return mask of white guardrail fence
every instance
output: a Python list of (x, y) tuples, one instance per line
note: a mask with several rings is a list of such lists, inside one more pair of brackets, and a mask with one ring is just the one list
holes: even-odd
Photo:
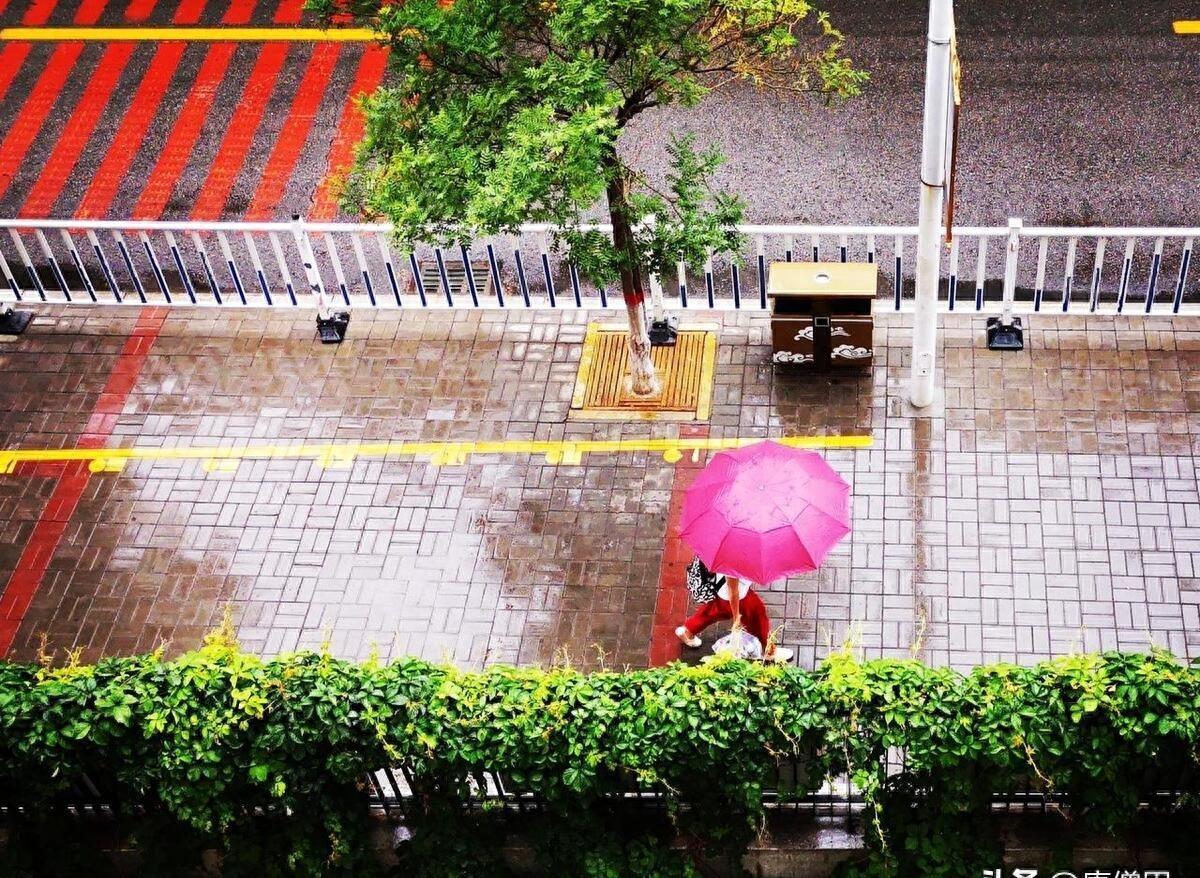
[[(338, 309), (371, 308), (619, 308), (623, 303), (618, 289), (590, 285), (571, 264), (552, 251), (549, 226), (525, 226), (520, 233), (447, 248), (419, 246), (414, 253), (398, 251), (385, 224), (137, 222), (0, 219), (0, 303), (138, 305)], [(958, 227), (943, 255), (939, 298), (942, 311), (1002, 312), (1006, 299), (1014, 313), (1200, 314), (1200, 281), (1190, 269), (1199, 228), (1026, 227), (1014, 219), (1005, 227)], [(916, 226), (746, 225), (744, 252), (713, 254), (700, 272), (680, 266), (674, 277), (661, 279), (667, 309), (767, 309), (766, 278), (771, 261), (867, 261), (880, 269), (879, 308), (907, 312), (913, 305)]]

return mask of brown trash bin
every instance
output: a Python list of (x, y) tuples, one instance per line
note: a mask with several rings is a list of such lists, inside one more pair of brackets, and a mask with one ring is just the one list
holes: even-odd
[(820, 369), (870, 366), (873, 354), (873, 329), (872, 304), (876, 294), (877, 270), (873, 263), (848, 263), (777, 262), (770, 265), (767, 295), (772, 298), (771, 317), (774, 363), (803, 364)]

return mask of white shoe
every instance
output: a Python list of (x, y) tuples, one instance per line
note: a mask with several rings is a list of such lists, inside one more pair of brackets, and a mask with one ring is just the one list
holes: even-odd
[(702, 641), (698, 636), (690, 635), (685, 626), (680, 626), (675, 629), (675, 634), (683, 644), (691, 648), (697, 648), (702, 645)]
[(793, 649), (782, 647), (777, 647), (769, 658), (773, 662), (786, 663), (790, 662), (794, 655)]

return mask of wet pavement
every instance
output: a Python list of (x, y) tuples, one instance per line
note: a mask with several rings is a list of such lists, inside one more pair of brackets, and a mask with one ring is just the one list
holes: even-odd
[[(1200, 496), (1194, 459), (1200, 447), (1200, 325), (1185, 321), (1036, 316), (1021, 354), (985, 350), (981, 318), (949, 317), (944, 334), (944, 394), (928, 417), (915, 418), (902, 399), (910, 337), (905, 316), (878, 316), (873, 369), (829, 378), (771, 366), (769, 325), (762, 315), (721, 315), (713, 414), (708, 424), (588, 423), (567, 419), (586, 321), (583, 314), (478, 312), (356, 315), (340, 348), (316, 344), (309, 315), (102, 311), (44, 311), (25, 335), (0, 345), (0, 443), (6, 448), (128, 447), (165, 450), (158, 459), (133, 458), (118, 471), (90, 471), (85, 462), (21, 463), (0, 478), (0, 604), (14, 658), (78, 648), (83, 656), (193, 647), (229, 606), (246, 647), (267, 653), (326, 644), (340, 656), (415, 654), (471, 665), (498, 661), (545, 662), (564, 654), (577, 664), (641, 665), (680, 654), (669, 635), (679, 609), (681, 548), (666, 524), (704, 454), (669, 462), (661, 451), (588, 452), (580, 459), (519, 450), (521, 441), (870, 434), (870, 449), (829, 449), (826, 458), (853, 485), (855, 530), (820, 570), (760, 590), (783, 639), (807, 666), (848, 637), (871, 655), (910, 655), (961, 666), (996, 660), (1029, 661), (1078, 649), (1168, 647), (1185, 656), (1200, 655)], [(437, 450), (472, 440), (510, 440), (507, 452), (458, 458)], [(418, 452), (376, 453), (363, 442), (431, 442)], [(290, 457), (289, 449), (319, 442), (341, 451)]]

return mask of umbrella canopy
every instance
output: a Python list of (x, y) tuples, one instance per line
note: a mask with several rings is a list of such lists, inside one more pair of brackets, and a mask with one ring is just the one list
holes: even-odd
[(850, 531), (849, 486), (816, 452), (790, 448), (775, 442), (768, 441), (716, 454), (687, 492), (679, 532), (710, 570), (764, 585), (786, 575), (817, 569), (830, 549)]

